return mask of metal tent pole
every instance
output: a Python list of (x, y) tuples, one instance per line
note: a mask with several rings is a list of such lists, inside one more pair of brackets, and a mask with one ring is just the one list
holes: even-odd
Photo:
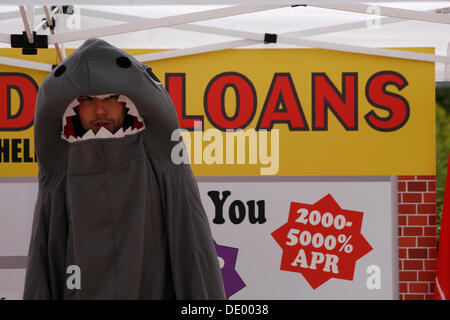
[(24, 6), (22, 5), (19, 6), (21, 15), (28, 41), (30, 44), (34, 43), (34, 38), (31, 29), (27, 14)]
[(450, 24), (450, 18), (447, 16), (440, 13), (428, 12), (413, 10), (395, 8), (375, 5), (368, 5), (356, 3), (328, 3), (326, 4), (312, 4), (309, 6), (314, 7), (323, 8), (351, 12), (367, 14), (374, 14), (370, 9), (375, 8), (380, 11), (379, 12), (380, 15), (410, 20), (415, 20), (438, 23), (446, 24)]
[[(49, 25), (50, 32), (53, 36), (55, 34), (53, 21), (48, 8), (47, 6), (43, 6), (43, 7), (48, 25)], [(59, 62), (60, 64), (65, 58), (65, 51), (63, 48), (62, 49), (58, 43), (54, 43)], [(54, 9), (57, 10), (57, 9), (58, 8)]]
[(49, 36), (49, 44), (73, 41), (124, 33), (144, 30), (148, 29), (165, 27), (194, 22), (221, 18), (231, 16), (244, 14), (274, 9), (279, 8), (284, 6), (234, 6), (223, 8), (203, 11), (154, 19), (146, 19), (133, 22), (119, 24), (111, 26), (102, 27), (83, 30), (54, 35)]

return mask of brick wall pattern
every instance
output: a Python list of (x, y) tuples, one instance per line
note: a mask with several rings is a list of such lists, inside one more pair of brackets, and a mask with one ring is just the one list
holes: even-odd
[(428, 300), (433, 299), (435, 282), (437, 250), (436, 225), (436, 176), (398, 176), (398, 223), (399, 269), (399, 300)]

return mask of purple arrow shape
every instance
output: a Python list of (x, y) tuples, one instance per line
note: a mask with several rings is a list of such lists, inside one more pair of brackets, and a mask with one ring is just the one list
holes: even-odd
[(223, 259), (224, 264), (221, 270), (227, 299), (234, 294), (246, 286), (242, 279), (240, 277), (235, 268), (238, 253), (238, 249), (236, 248), (219, 245), (214, 241), (214, 243), (216, 250), (217, 256)]

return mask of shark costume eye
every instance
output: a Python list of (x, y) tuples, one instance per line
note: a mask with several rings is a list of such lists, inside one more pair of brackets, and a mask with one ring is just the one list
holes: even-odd
[(154, 73), (153, 73), (151, 68), (149, 66), (146, 70), (147, 72), (153, 80), (160, 83), (161, 82)]
[(65, 72), (66, 68), (66, 66), (64, 65), (62, 65), (56, 69), (54, 75), (55, 77), (59, 77), (60, 76)]
[(124, 56), (120, 56), (122, 57), (118, 57), (116, 60), (117, 65), (118, 65), (123, 68), (128, 68), (130, 67), (132, 63), (131, 63), (130, 59)]

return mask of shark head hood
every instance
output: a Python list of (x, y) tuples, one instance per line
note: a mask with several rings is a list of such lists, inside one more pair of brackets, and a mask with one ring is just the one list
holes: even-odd
[(156, 147), (160, 156), (170, 160), (170, 153), (174, 144), (171, 140), (171, 133), (179, 127), (178, 119), (172, 102), (162, 84), (149, 66), (141, 63), (128, 53), (111, 45), (105, 41), (98, 39), (88, 39), (76, 50), (50, 73), (40, 86), (36, 101), (36, 109), (34, 126), (35, 134), (35, 149), (40, 170), (47, 172), (56, 172), (67, 167), (68, 142), (73, 142), (82, 140), (107, 138), (108, 134), (103, 129), (99, 136), (92, 136), (90, 132), (85, 138), (75, 136), (70, 127), (74, 125), (72, 117), (76, 116), (74, 109), (78, 97), (83, 95), (96, 96), (108, 95), (112, 93), (120, 94), (120, 100), (126, 102), (127, 114), (137, 119), (136, 123), (132, 123), (131, 131), (137, 130), (146, 134), (145, 145)]
[[(167, 92), (149, 67), (139, 62), (129, 54), (101, 40), (89, 39), (49, 74), (40, 87), (37, 96), (35, 118), (35, 149), (39, 167), (39, 188), (34, 215), (24, 288), (24, 299), (225, 299), (225, 293), (220, 269), (208, 220), (201, 201), (198, 187), (189, 164), (173, 164), (170, 151), (181, 142), (171, 141), (172, 133), (179, 128), (177, 114)], [(111, 95), (116, 99), (113, 106), (125, 114), (121, 128), (109, 131), (116, 118), (93, 120), (79, 117), (78, 97), (89, 96), (97, 103)], [(69, 286), (71, 274), (74, 266), (79, 270), (79, 286)]]

